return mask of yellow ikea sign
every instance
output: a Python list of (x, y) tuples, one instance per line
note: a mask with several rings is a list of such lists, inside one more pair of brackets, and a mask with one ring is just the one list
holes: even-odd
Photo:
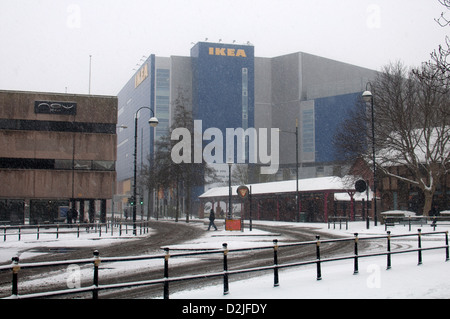
[(223, 48), (219, 48), (209, 47), (209, 55), (223, 56), (238, 57), (247, 57), (245, 50), (241, 49)]
[(148, 70), (148, 64), (146, 63), (137, 73), (135, 77), (135, 88), (137, 88), (148, 76), (149, 75)]

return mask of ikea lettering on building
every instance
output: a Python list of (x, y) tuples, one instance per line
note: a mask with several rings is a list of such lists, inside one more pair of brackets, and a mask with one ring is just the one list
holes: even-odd
[(235, 50), (237, 49), (231, 48), (218, 48), (210, 47), (209, 50), (209, 54), (212, 55), (226, 56), (237, 57), (247, 57), (245, 50), (241, 49)]

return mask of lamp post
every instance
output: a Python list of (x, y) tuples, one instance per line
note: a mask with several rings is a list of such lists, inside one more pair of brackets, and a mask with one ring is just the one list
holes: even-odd
[[(114, 180), (112, 184), (112, 194), (111, 211), (111, 216), (112, 221), (111, 232), (111, 236), (113, 235), (114, 223), (114, 204), (115, 188), (116, 180)], [(125, 129), (128, 127), (125, 125), (118, 125), (120, 126), (116, 126), (116, 130), (117, 128), (121, 129)]]
[(136, 211), (137, 183), (137, 142), (138, 114), (141, 109), (147, 109), (151, 111), (152, 115), (148, 122), (151, 127), (156, 127), (159, 123), (158, 119), (154, 116), (154, 112), (148, 107), (141, 107), (136, 111), (135, 116), (135, 122), (134, 145), (134, 178), (133, 183), (134, 181), (133, 190), (133, 234), (135, 235), (137, 234), (136, 229)]
[(373, 95), (371, 91), (367, 90), (367, 85), (370, 85), (370, 83), (367, 83), (365, 92), (363, 92), (362, 97), (365, 102), (368, 103), (370, 102), (371, 106), (371, 111), (372, 133), (372, 140), (373, 172), (373, 181), (374, 203), (374, 225), (377, 226), (377, 211), (376, 190), (376, 184), (377, 186), (376, 177), (376, 164), (375, 143), (375, 138), (374, 117), (374, 100)]
[(296, 138), (296, 199), (297, 213), (297, 217), (296, 215), (297, 222), (300, 222), (300, 213), (299, 194), (299, 169), (298, 144), (298, 136), (299, 138), (298, 129), (298, 119), (296, 119), (296, 128), (295, 132), (278, 130), (281, 132), (295, 134)]
[(232, 195), (231, 178), (231, 169), (233, 162), (229, 161), (228, 161), (229, 175), (229, 205), (228, 215), (228, 219), (231, 219), (232, 217)]

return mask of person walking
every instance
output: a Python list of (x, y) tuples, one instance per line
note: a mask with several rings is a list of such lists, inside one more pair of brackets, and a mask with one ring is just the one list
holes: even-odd
[(215, 216), (214, 211), (215, 210), (211, 209), (209, 218), (210, 222), (207, 230), (209, 231), (212, 225), (214, 227), (216, 231), (218, 230), (215, 224), (214, 225)]

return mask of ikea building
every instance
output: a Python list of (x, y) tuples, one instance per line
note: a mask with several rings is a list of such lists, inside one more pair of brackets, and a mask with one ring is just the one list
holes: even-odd
[[(195, 120), (201, 121), (202, 134), (209, 128), (219, 129), (225, 138), (227, 128), (279, 129), (279, 168), (271, 180), (295, 179), (296, 147), (296, 136), (286, 132), (295, 132), (297, 124), (299, 133), (298, 150), (300, 178), (308, 178), (335, 175), (342, 169), (336, 161), (336, 156), (332, 146), (332, 140), (337, 127), (345, 120), (347, 110), (353, 107), (368, 83), (376, 77), (376, 71), (337, 61), (301, 52), (271, 58), (255, 57), (255, 46), (205, 42), (200, 42), (192, 46), (190, 56), (178, 56), (162, 57), (150, 55), (118, 94), (118, 124), (129, 127), (118, 131), (117, 177), (122, 194), (132, 194), (134, 142), (134, 117), (138, 115), (137, 162), (138, 169), (147, 162), (147, 156), (153, 154), (156, 141), (168, 132), (174, 116), (173, 103), (182, 94), (186, 101), (186, 107), (191, 110)], [(227, 158), (224, 150), (223, 161), (217, 160), (216, 168), (228, 182), (228, 162), (239, 163), (234, 151), (234, 158)], [(160, 124), (152, 129), (147, 122), (153, 112)], [(259, 182), (256, 174), (250, 182)], [(245, 162), (249, 163), (248, 148)], [(137, 110), (147, 106), (152, 112), (145, 109)]]

